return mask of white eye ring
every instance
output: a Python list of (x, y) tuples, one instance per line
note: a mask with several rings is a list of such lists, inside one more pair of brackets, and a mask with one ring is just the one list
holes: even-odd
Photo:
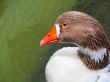
[(57, 33), (57, 37), (59, 37), (60, 33), (60, 28), (59, 24), (55, 24)]

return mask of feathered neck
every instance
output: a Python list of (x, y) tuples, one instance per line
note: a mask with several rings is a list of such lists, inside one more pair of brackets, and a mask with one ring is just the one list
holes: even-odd
[(94, 70), (99, 70), (105, 68), (109, 63), (109, 49), (105, 48), (100, 48), (96, 50), (88, 49), (90, 48), (79, 47), (78, 54), (81, 59), (83, 62), (89, 69)]

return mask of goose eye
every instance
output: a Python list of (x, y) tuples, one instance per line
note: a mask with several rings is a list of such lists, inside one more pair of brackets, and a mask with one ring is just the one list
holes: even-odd
[(66, 28), (67, 24), (62, 24), (61, 23), (60, 28)]
[(66, 26), (68, 24), (63, 24), (63, 26)]

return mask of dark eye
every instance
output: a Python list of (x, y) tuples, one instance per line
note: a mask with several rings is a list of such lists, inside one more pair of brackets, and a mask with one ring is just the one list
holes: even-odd
[(63, 24), (63, 26), (66, 26), (68, 24)]

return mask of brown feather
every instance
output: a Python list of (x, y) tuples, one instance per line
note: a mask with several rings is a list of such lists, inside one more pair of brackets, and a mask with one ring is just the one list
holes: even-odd
[[(108, 40), (105, 32), (100, 23), (94, 18), (87, 14), (81, 12), (73, 11), (69, 11), (71, 12), (67, 12), (59, 16), (56, 22), (56, 23), (60, 24), (61, 29), (60, 32), (61, 32), (59, 36), (59, 37), (63, 43), (63, 41), (65, 42), (74, 43), (78, 45), (78, 46), (82, 46), (83, 48), (87, 48), (92, 50), (95, 51), (100, 50), (98, 49), (104, 48), (108, 51), (107, 52), (104, 56), (103, 62), (99, 60), (99, 64), (97, 61), (96, 63), (94, 59), (91, 59), (90, 55), (82, 54), (84, 53), (79, 50), (78, 53), (79, 56), (85, 65), (89, 68), (95, 70), (101, 69), (107, 66), (109, 62), (108, 63), (109, 59), (110, 49), (110, 45), (109, 40)], [(65, 24), (67, 26), (62, 26)]]
[(85, 54), (79, 50), (78, 49), (78, 54), (81, 59), (83, 62), (89, 69), (94, 70), (98, 70), (102, 69), (108, 65), (109, 61), (109, 55), (107, 51), (106, 55), (104, 55), (103, 61), (99, 60), (99, 62), (97, 62), (93, 59), (91, 59), (91, 57), (89, 55)]

